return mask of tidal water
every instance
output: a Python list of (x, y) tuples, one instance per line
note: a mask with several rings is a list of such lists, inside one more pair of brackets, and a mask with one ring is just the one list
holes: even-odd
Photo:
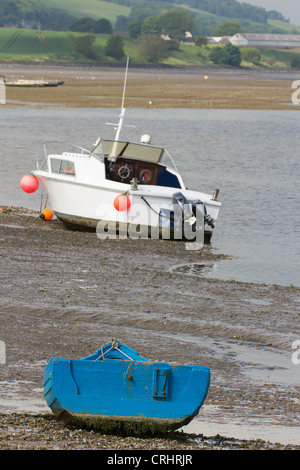
[[(211, 193), (214, 188), (220, 189), (219, 199), (223, 204), (210, 246), (216, 253), (228, 255), (232, 258), (209, 266), (198, 274), (221, 279), (232, 279), (245, 282), (300, 286), (300, 196), (300, 174), (299, 151), (300, 122), (298, 111), (199, 110), (180, 109), (127, 109), (125, 123), (136, 128), (124, 126), (120, 138), (137, 139), (144, 133), (152, 135), (152, 143), (166, 147), (173, 157), (187, 188)], [(63, 140), (90, 149), (98, 137), (114, 138), (114, 128), (105, 122), (118, 122), (119, 109), (77, 109), (8, 107), (0, 106), (1, 150), (0, 205), (19, 206), (39, 210), (46, 197), (41, 190), (34, 194), (24, 194), (19, 185), (21, 177), (35, 168), (37, 151), (40, 142), (48, 140)]]

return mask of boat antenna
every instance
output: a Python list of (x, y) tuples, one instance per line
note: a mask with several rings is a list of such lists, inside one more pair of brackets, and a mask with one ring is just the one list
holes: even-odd
[(124, 108), (125, 94), (127, 81), (128, 69), (129, 57), (127, 57), (126, 67), (124, 83), (122, 100), (121, 111), (121, 112), (119, 116), (119, 121), (116, 133), (115, 140), (116, 141), (118, 141), (122, 127), (126, 109)]
[[(127, 57), (127, 58), (124, 83), (121, 110), (119, 117), (119, 122), (118, 124), (110, 123), (107, 122), (106, 124), (116, 126), (117, 124), (117, 127), (115, 139), (113, 146), (113, 148), (111, 152), (110, 157), (115, 158), (116, 156), (116, 148), (117, 144), (116, 143), (119, 139), (120, 134), (122, 127), (125, 114), (124, 102), (125, 100), (125, 95), (127, 80), (128, 71), (129, 57)], [(89, 157), (93, 155), (94, 152), (97, 148), (101, 141), (101, 138), (98, 138), (92, 150), (89, 155)], [(136, 127), (134, 126), (127, 126), (130, 127)]]

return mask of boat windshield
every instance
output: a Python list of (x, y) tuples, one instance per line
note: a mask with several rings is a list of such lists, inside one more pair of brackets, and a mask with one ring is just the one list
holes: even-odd
[(160, 163), (165, 166), (172, 171), (178, 172), (178, 171), (174, 162), (170, 154), (164, 149), (163, 153), (160, 160)]
[(169, 153), (163, 148), (149, 145), (118, 141), (112, 141), (104, 140), (100, 142), (97, 148), (93, 153), (102, 153), (102, 155), (109, 157), (121, 157), (145, 162), (158, 163), (166, 167), (172, 171), (177, 173), (177, 169), (173, 160)]

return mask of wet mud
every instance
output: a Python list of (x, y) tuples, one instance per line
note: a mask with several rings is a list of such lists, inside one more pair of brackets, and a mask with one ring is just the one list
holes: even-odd
[[(195, 251), (186, 250), (184, 242), (162, 240), (98, 239), (96, 233), (68, 230), (58, 220), (44, 221), (35, 213), (22, 208), (2, 207), (0, 211), (1, 293), (0, 302), (1, 332), (0, 340), (6, 345), (6, 362), (0, 365), (0, 449), (103, 449), (107, 448), (166, 449), (247, 449), (300, 448), (295, 436), (299, 433), (299, 366), (291, 365), (292, 343), (299, 336), (299, 288), (219, 280), (205, 277), (205, 271), (213, 263), (218, 263), (227, 258), (214, 249), (213, 243)], [(108, 436), (65, 426), (53, 418), (44, 401), (42, 386), (43, 368), (51, 357), (79, 358), (93, 353), (114, 337), (127, 344), (149, 359), (207, 366), (211, 368), (211, 384), (206, 401), (196, 420), (196, 433), (178, 431), (167, 436), (145, 439), (134, 437)], [(238, 423), (241, 429), (252, 425), (289, 428), (295, 438), (292, 443), (272, 443), (267, 439), (237, 439), (232, 436), (205, 436), (204, 420), (219, 423)]]
[[(293, 81), (297, 79), (293, 70), (244, 69), (209, 67), (172, 67), (144, 68), (130, 65), (126, 89), (126, 108), (182, 108), (211, 109), (300, 110), (299, 106), (292, 104)], [(41, 64), (11, 64), (1, 63), (0, 69), (7, 82), (18, 79), (47, 80), (63, 80), (64, 84), (57, 87), (6, 87), (6, 106), (28, 106), (32, 107), (51, 106), (57, 107), (120, 108), (124, 77), (125, 67), (94, 66), (73, 66)]]

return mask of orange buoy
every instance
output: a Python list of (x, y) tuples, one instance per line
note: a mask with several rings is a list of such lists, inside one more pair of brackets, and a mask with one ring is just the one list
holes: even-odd
[(21, 180), (20, 183), (20, 185), (24, 192), (28, 193), (32, 193), (36, 191), (37, 190), (39, 186), (39, 182), (38, 180), (35, 176), (31, 175), (24, 175)]
[(41, 212), (40, 217), (41, 218), (44, 220), (48, 221), (52, 220), (54, 214), (53, 214), (52, 210), (48, 209), (45, 209)]
[(123, 194), (119, 195), (114, 199), (114, 206), (117, 211), (124, 211), (129, 210), (129, 209), (131, 206), (131, 202), (129, 197)]

